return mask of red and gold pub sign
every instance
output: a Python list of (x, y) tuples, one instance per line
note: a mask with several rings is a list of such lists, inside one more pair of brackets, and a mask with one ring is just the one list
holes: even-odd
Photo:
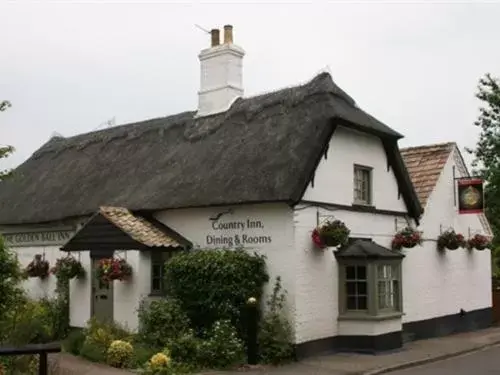
[(479, 178), (457, 178), (458, 192), (458, 198), (459, 214), (465, 214), (482, 213), (484, 210), (484, 203), (483, 180)]

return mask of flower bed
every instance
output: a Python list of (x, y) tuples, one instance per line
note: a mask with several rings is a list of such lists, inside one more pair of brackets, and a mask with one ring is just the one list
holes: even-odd
[(404, 247), (405, 248), (412, 248), (418, 245), (422, 245), (422, 236), (420, 232), (410, 227), (407, 227), (402, 230), (396, 233), (392, 241), (392, 249), (396, 250), (400, 250)]
[(444, 232), (439, 236), (437, 240), (437, 244), (438, 250), (443, 251), (444, 249), (455, 250), (461, 247), (466, 247), (466, 242), (463, 235), (455, 232), (455, 230), (451, 229)]
[(317, 247), (322, 249), (326, 247), (344, 245), (347, 243), (349, 237), (350, 231), (346, 225), (342, 221), (338, 220), (328, 221), (319, 227), (314, 229), (312, 233), (312, 241)]

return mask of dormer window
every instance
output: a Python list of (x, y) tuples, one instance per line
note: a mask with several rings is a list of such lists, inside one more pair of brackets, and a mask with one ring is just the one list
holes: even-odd
[(354, 204), (365, 205), (372, 205), (372, 168), (358, 165), (354, 165)]

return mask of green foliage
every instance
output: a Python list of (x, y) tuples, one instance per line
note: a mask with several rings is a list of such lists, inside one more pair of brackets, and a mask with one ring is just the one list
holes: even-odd
[(106, 348), (101, 345), (96, 344), (89, 341), (85, 340), (80, 351), (80, 355), (84, 358), (90, 361), (95, 362), (104, 363), (106, 359)]
[(156, 353), (155, 349), (145, 344), (141, 343), (135, 343), (133, 346), (134, 348), (132, 357), (130, 361), (130, 367), (136, 369), (145, 366), (149, 359)]
[(131, 343), (127, 341), (119, 340), (114, 340), (110, 345), (107, 351), (107, 362), (110, 366), (118, 368), (124, 368), (128, 367), (133, 356), (133, 347)]
[(68, 335), (64, 342), (63, 346), (64, 350), (70, 353), (75, 355), (79, 355), (82, 347), (86, 338), (84, 333), (83, 330), (79, 329), (73, 329)]
[(206, 368), (217, 369), (225, 369), (243, 362), (244, 356), (244, 344), (238, 336), (238, 334), (236, 330), (229, 320), (221, 320), (215, 322), (212, 328), (207, 333), (207, 339), (202, 341), (199, 348), (199, 360), (201, 365)]
[(79, 261), (69, 254), (62, 258), (57, 259), (56, 264), (51, 271), (59, 280), (68, 280), (75, 278), (83, 278), (85, 275), (85, 270), (82, 265), (80, 261)]
[[(1, 326), (12, 313), (12, 309), (17, 307), (22, 299), (23, 301), (23, 291), (19, 284), (23, 280), (23, 275), (20, 264), (14, 252), (13, 252), (5, 246), (2, 236), (0, 238), (0, 335), (4, 336), (3, 334), (8, 332), (8, 330), (2, 328)], [(0, 337), (1, 341), (4, 337)]]
[(36, 301), (28, 300), (20, 301), (9, 310), (8, 316), (2, 321), (3, 325), (2, 329), (5, 329), (8, 334), (3, 340), (15, 345), (20, 345), (36, 343), (43, 343), (53, 341), (58, 339), (55, 328), (57, 320), (57, 316), (53, 313), (54, 309), (52, 300), (45, 299), (45, 300)]
[(293, 347), (293, 335), (292, 326), (286, 318), (284, 312), (286, 301), (286, 291), (282, 290), (281, 278), (277, 277), (274, 285), (273, 292), (270, 296), (267, 302), (267, 309), (261, 322), (259, 333), (259, 341), (260, 357), (262, 362), (275, 365), (290, 361), (293, 357), (294, 352)]
[[(6, 158), (11, 155), (14, 151), (14, 148), (11, 146), (4, 146), (0, 147), (0, 159)], [(11, 107), (11, 103), (6, 100), (2, 100), (4, 101), (0, 101), (0, 112), (4, 112), (7, 108)], [(0, 170), (0, 181), (4, 179), (9, 176), (10, 176), (11, 172), (11, 170)]]
[(163, 348), (168, 344), (169, 340), (180, 335), (188, 330), (190, 322), (186, 314), (178, 301), (172, 298), (153, 300), (148, 304), (143, 300), (139, 309), (139, 336), (142, 341), (156, 348)]
[(170, 341), (168, 345), (168, 349), (171, 355), (172, 359), (178, 363), (182, 363), (187, 364), (193, 366), (199, 366), (200, 348), (202, 341), (200, 338), (196, 337), (192, 330), (188, 330), (188, 331), (180, 335), (174, 339)]
[(476, 96), (481, 102), (478, 119), (474, 123), (480, 130), (479, 139), (474, 149), (466, 150), (474, 156), (473, 166), (475, 175), (481, 176), (486, 182), (484, 187), (485, 191), (485, 204), (486, 208), (485, 212), (494, 233), (494, 246), (499, 248), (500, 242), (499, 233), (500, 235), (500, 83), (499, 79), (487, 74), (479, 80), (478, 90)]
[(211, 327), (215, 321), (223, 319), (231, 320), (243, 338), (244, 332), (244, 322), (241, 316), (241, 310), (245, 303), (246, 299), (252, 296), (259, 298), (262, 294), (263, 285), (269, 280), (265, 263), (265, 257), (257, 254), (250, 254), (242, 250), (226, 250), (203, 250), (181, 253), (173, 257), (165, 266), (165, 278), (168, 294), (178, 299), (189, 318), (194, 329), (199, 331)]
[(244, 345), (241, 339), (239, 338), (236, 330), (229, 320), (221, 320), (215, 322), (213, 326), (205, 332), (203, 338), (197, 337), (191, 329), (170, 342), (167, 347), (173, 361), (176, 365), (182, 364), (185, 371), (193, 371), (198, 368), (221, 369), (225, 369), (239, 363), (243, 362), (244, 358)]
[(85, 339), (80, 352), (80, 355), (92, 361), (99, 362), (104, 362), (106, 359), (107, 351), (111, 343), (116, 340), (132, 341), (133, 335), (116, 323), (107, 323), (101, 322), (95, 318), (91, 318), (88, 323), (86, 328), (84, 330)]

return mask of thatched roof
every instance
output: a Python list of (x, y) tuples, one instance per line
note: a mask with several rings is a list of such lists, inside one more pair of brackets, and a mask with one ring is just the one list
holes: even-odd
[(54, 137), (15, 170), (13, 178), (0, 183), (0, 224), (36, 223), (93, 214), (102, 205), (126, 207), (131, 210), (155, 210), (172, 208), (279, 201), (295, 203), (300, 200), (337, 124), (341, 124), (380, 136), (383, 140), (411, 214), (420, 216), (420, 208), (397, 148), (397, 140), (402, 136), (357, 107), (353, 99), (334, 84), (329, 74), (322, 73), (307, 84), (249, 98), (238, 99), (227, 113), (198, 118), (191, 112), (101, 130), (68, 138)]

